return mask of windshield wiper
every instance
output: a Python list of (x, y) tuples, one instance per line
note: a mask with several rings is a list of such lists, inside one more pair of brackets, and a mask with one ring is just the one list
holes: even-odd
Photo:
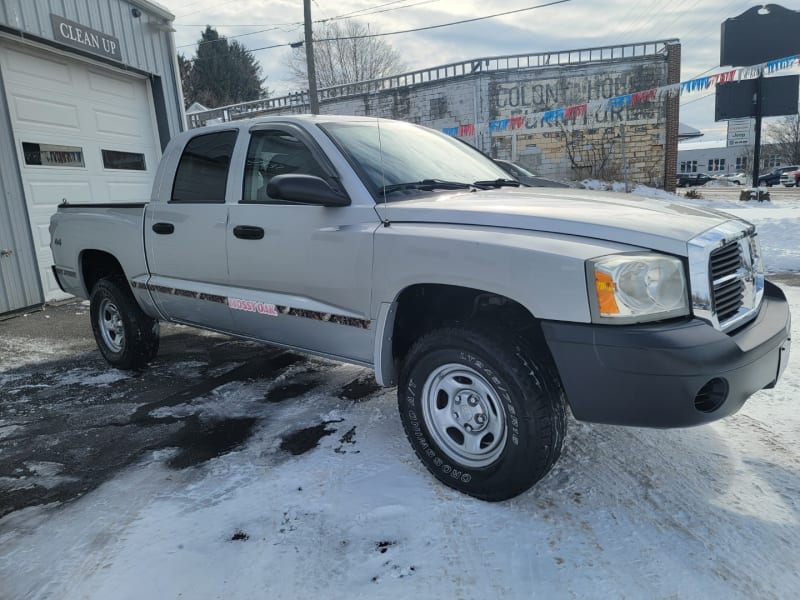
[(484, 189), (489, 187), (493, 187), (497, 188), (506, 186), (519, 187), (521, 185), (519, 181), (508, 179), (504, 179), (500, 178), (502, 179), (479, 181), (477, 181), (472, 184), (476, 187)]
[(431, 191), (439, 189), (446, 190), (451, 190), (468, 189), (473, 188), (473, 184), (467, 183), (448, 181), (436, 179), (425, 179), (417, 182), (412, 182), (392, 184), (384, 186), (381, 190), (381, 194), (387, 194), (398, 191), (411, 190)]

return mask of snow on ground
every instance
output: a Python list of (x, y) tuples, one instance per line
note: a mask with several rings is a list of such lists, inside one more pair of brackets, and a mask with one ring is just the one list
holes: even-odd
[[(300, 598), (696, 598), (792, 598), (800, 588), (800, 410), (800, 352), (795, 352), (777, 389), (758, 392), (738, 415), (704, 427), (664, 431), (571, 423), (563, 456), (552, 472), (528, 492), (510, 501), (488, 505), (441, 486), (419, 463), (405, 439), (396, 411), (394, 390), (380, 391), (357, 403), (330, 395), (337, 385), (367, 371), (356, 367), (308, 360), (323, 372), (323, 384), (288, 402), (258, 403), (269, 388), (286, 384), (304, 369), (289, 370), (276, 381), (232, 382), (186, 404), (159, 409), (159, 416), (256, 417), (259, 424), (255, 434), (239, 449), (183, 471), (167, 467), (177, 450), (155, 451), (96, 490), (67, 505), (27, 508), (0, 519), (0, 598)], [(796, 209), (747, 204), (730, 207), (731, 212), (758, 224), (769, 270), (800, 270), (795, 228), (800, 216)], [(290, 422), (318, 427), (319, 445), (306, 452), (285, 443)], [(32, 466), (42, 485), (57, 485), (59, 472), (47, 463)], [(800, 288), (785, 287), (794, 315), (800, 315)], [(50, 358), (60, 349), (35, 347), (34, 355)]]

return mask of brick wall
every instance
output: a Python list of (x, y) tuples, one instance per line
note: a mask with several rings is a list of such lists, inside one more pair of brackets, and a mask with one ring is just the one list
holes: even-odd
[[(666, 141), (664, 171), (664, 190), (674, 192), (676, 188), (676, 172), (678, 157), (679, 111), (679, 96), (666, 100)], [(669, 44), (667, 57), (668, 73), (668, 84), (680, 83), (681, 53), (681, 44)]]

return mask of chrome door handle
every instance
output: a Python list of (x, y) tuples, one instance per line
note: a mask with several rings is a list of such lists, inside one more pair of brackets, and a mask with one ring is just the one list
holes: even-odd
[(13, 250), (9, 249), (4, 249), (0, 250), (0, 257), (7, 257), (12, 255), (13, 254)]

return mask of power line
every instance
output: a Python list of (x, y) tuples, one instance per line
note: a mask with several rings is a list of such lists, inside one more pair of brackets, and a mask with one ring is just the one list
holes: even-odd
[[(370, 9), (365, 9), (328, 18), (320, 19), (313, 21), (315, 23), (324, 23), (349, 18), (357, 12), (363, 12), (358, 17), (368, 16), (436, 2), (441, 0), (423, 0), (413, 3), (380, 10), (372, 10), (386, 6), (386, 4), (377, 6)], [(288, 33), (294, 31), (305, 24), (302, 22), (292, 22), (290, 23), (274, 24), (265, 29), (235, 35), (227, 36), (224, 39), (232, 39), (277, 30), (279, 29)], [(176, 48), (182, 48), (207, 44), (223, 41), (223, 37), (216, 40), (211, 40), (196, 42), (179, 46)], [(262, 27), (266, 24), (238, 25), (222, 24), (214, 27)], [(201, 25), (175, 25), (185, 27), (204, 27), (207, 25)], [(387, 4), (397, 4), (396, 0)], [(290, 30), (284, 29), (284, 27), (293, 27)], [(406, 0), (398, 0), (405, 2)]]
[(439, 0), (422, 0), (422, 1), (406, 5), (382, 10), (376, 10), (379, 9), (408, 1), (409, 0), (393, 0), (393, 1), (367, 8), (354, 11), (340, 15), (335, 18), (348, 18), (354, 16), (364, 16), (406, 8), (422, 4), (426, 4), (441, 1)]
[(240, 34), (229, 36), (222, 36), (217, 39), (211, 40), (203, 40), (189, 44), (180, 45), (175, 48), (179, 49), (189, 47), (205, 45), (225, 41), (232, 39), (248, 36), (271, 31), (280, 30), (289, 33), (297, 30), (298, 28), (303, 26), (302, 22), (298, 23), (295, 23), (291, 29), (285, 29), (284, 26), (275, 26), (265, 29), (257, 31)]
[[(382, 37), (441, 28), (490, 19), (502, 16), (524, 12), (570, 2), (572, 0), (556, 0), (547, 3), (509, 11), (468, 19), (429, 26), (422, 27), (386, 33), (380, 33), (355, 36), (332, 38), (315, 39), (314, 42), (324, 42), (359, 39)], [(257, 48), (247, 49), (250, 52), (296, 45), (294, 41), (288, 43), (276, 44)]]
[(435, 29), (484, 20), (533, 10), (569, 2), (572, 0), (554, 0), (552, 2), (495, 14), (447, 23), (404, 30), (386, 33), (364, 35), (334, 38), (325, 38), (314, 41), (321, 42), (382, 37), (420, 31)]

